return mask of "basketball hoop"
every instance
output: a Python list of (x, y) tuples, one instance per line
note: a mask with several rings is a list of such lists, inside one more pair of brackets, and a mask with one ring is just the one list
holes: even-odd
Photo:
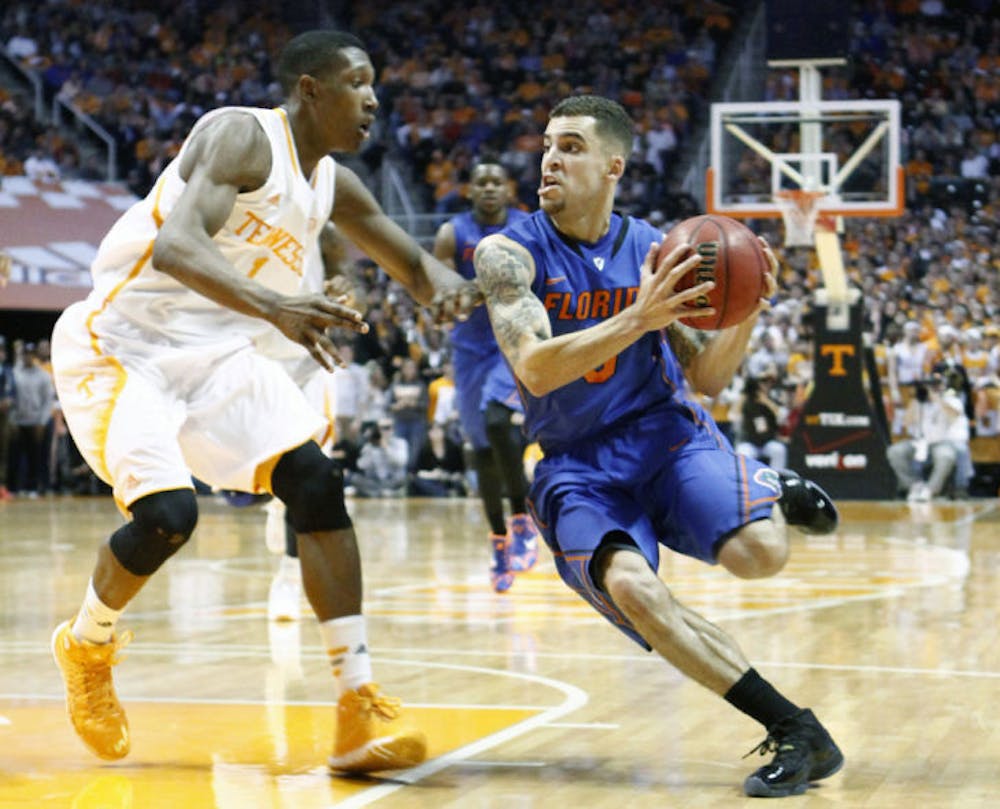
[(785, 230), (784, 247), (814, 247), (814, 234), (819, 213), (819, 201), (828, 195), (821, 191), (808, 191), (799, 189), (777, 191), (774, 195), (774, 201), (780, 210), (784, 222)]

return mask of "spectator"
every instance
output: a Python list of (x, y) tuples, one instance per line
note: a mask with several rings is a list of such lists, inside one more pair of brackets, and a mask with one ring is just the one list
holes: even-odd
[(33, 181), (52, 184), (60, 181), (60, 169), (54, 160), (36, 149), (30, 155), (24, 164), (24, 171), (26, 176)]
[(421, 377), (416, 361), (410, 358), (406, 358), (389, 388), (389, 410), (392, 416), (394, 434), (405, 440), (408, 449), (408, 468), (412, 471), (415, 467), (417, 455), (426, 437), (428, 400), (427, 385)]
[(368, 386), (361, 411), (361, 427), (362, 431), (373, 426), (383, 419), (390, 417), (389, 404), (390, 393), (388, 381), (381, 365), (373, 359), (364, 366), (368, 376)]
[(772, 392), (777, 379), (776, 367), (765, 368), (760, 377), (747, 379), (739, 409), (740, 418), (735, 449), (740, 454), (763, 461), (774, 469), (784, 469), (787, 465), (787, 446), (777, 437), (787, 414), (784, 408), (772, 398)]
[(464, 461), (461, 447), (448, 436), (442, 425), (433, 422), (429, 428), (426, 439), (417, 456), (416, 468), (410, 483), (410, 494), (418, 496), (439, 497), (457, 497), (466, 495)]
[(360, 430), (365, 406), (369, 393), (369, 374), (367, 369), (355, 361), (353, 348), (349, 343), (338, 347), (342, 361), (346, 364), (336, 372), (335, 388), (336, 402), (335, 409), (336, 431), (338, 439), (357, 443), (360, 438)]
[[(905, 410), (904, 424), (909, 436), (891, 445), (887, 452), (889, 462), (895, 473), (899, 490), (906, 493), (909, 501), (925, 502), (940, 495), (958, 466), (956, 489), (961, 493), (968, 485), (969, 426), (958, 390), (962, 382), (953, 371), (946, 378), (938, 371), (926, 383), (917, 385), (914, 398)], [(929, 466), (929, 477), (926, 483), (922, 477)]]
[(456, 391), (454, 379), (454, 365), (449, 359), (442, 364), (442, 373), (428, 384), (428, 424), (437, 424), (448, 427), (456, 422), (458, 415), (456, 404)]
[(11, 433), (13, 428), (12, 414), (15, 398), (15, 390), (13, 370), (7, 360), (6, 343), (5, 339), (0, 335), (0, 501), (12, 498), (7, 486), (8, 478), (9, 455)]
[(47, 490), (44, 477), (46, 466), (46, 428), (51, 418), (55, 401), (55, 389), (50, 375), (40, 364), (35, 343), (25, 343), (23, 350), (23, 364), (15, 367), (13, 372), (15, 391), (13, 414), (14, 434), (10, 449), (11, 466), (8, 477), (12, 489), (29, 497), (36, 497), (38, 493)]
[[(924, 378), (930, 352), (929, 347), (920, 340), (921, 326), (916, 320), (910, 320), (905, 323), (901, 340), (891, 348), (888, 358), (888, 371), (891, 402), (896, 409), (899, 417), (902, 413), (903, 402), (902, 389), (910, 389), (920, 380)], [(898, 416), (893, 427), (893, 434), (898, 434), (902, 426)]]
[(359, 497), (399, 497), (406, 493), (408, 448), (405, 440), (393, 434), (393, 423), (391, 419), (382, 419), (374, 427), (370, 428), (365, 436), (357, 462), (357, 472), (348, 478), (348, 483)]

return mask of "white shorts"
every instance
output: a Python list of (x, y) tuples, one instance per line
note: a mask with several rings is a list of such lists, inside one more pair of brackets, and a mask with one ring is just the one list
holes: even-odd
[(322, 448), (331, 445), (335, 439), (335, 426), (336, 386), (337, 372), (329, 372), (319, 366), (306, 349), (291, 342), (275, 332), (255, 341), (258, 351), (280, 363), (283, 368), (297, 386), (302, 390), (314, 412), (324, 420), (324, 429), (314, 437)]
[(237, 340), (195, 348), (157, 345), (155, 336), (145, 339), (127, 325), (122, 331), (131, 331), (127, 338), (92, 335), (87, 321), (94, 304), (84, 301), (69, 307), (56, 324), (52, 342), (53, 369), (60, 403), (71, 434), (84, 458), (98, 476), (111, 485), (119, 506), (126, 509), (135, 500), (158, 491), (192, 487), (191, 475), (216, 488), (259, 493), (270, 490), (270, 471), (279, 456), (323, 433), (327, 426), (280, 364), (259, 354), (249, 342)]

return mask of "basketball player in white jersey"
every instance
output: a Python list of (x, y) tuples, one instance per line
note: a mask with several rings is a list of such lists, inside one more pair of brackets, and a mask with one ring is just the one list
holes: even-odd
[(301, 292), (304, 255), (327, 219), (440, 317), (466, 315), (477, 301), (476, 287), (438, 262), (388, 218), (354, 173), (331, 160), (330, 151), (356, 152), (368, 136), (377, 107), (373, 66), (359, 39), (336, 31), (311, 31), (294, 38), (281, 54), (276, 71), (287, 97), (277, 109), (223, 108), (201, 118), (147, 197), (125, 212), (102, 242), (92, 268), (94, 292), (65, 311), (54, 331), (53, 362), (59, 395), (70, 431), (92, 469), (112, 486), (117, 503), (129, 519), (101, 548), (80, 612), (53, 633), (53, 650), (67, 688), (67, 707), (74, 729), (93, 753), (107, 760), (121, 759), (131, 749), (127, 719), (115, 693), (111, 670), (132, 633), (114, 631), (120, 614), (149, 578), (192, 534), (198, 515), (190, 474), (217, 488), (272, 493), (284, 503), (296, 531), (305, 592), (317, 618), (340, 691), (337, 734), (329, 764), (335, 770), (359, 772), (413, 766), (426, 756), (424, 734), (399, 724), (399, 701), (384, 696), (373, 680), (361, 604), (361, 571), (356, 539), (345, 507), (341, 474), (312, 438), (323, 424), (289, 374), (255, 345), (275, 330), (302, 346), (327, 371), (339, 360), (327, 328), (366, 329), (359, 313), (320, 294)]

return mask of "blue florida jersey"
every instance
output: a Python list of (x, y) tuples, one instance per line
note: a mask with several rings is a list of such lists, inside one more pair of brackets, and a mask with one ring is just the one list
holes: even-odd
[[(475, 279), (473, 257), (476, 246), (486, 236), (528, 218), (528, 214), (518, 209), (508, 207), (506, 223), (502, 225), (480, 225), (471, 212), (465, 212), (456, 216), (451, 220), (454, 229), (455, 243), (455, 253), (454, 258), (456, 270), (466, 279)], [(491, 327), (486, 307), (482, 306), (476, 308), (466, 321), (457, 323), (451, 331), (451, 344), (456, 351), (470, 352), (479, 356), (491, 355), (499, 351)]]
[[(609, 232), (594, 244), (580, 243), (558, 233), (546, 213), (539, 211), (522, 221), (504, 228), (503, 235), (524, 246), (533, 255), (536, 273), (531, 289), (545, 306), (554, 336), (582, 330), (606, 320), (634, 302), (640, 282), (640, 268), (651, 243), (663, 241), (663, 234), (644, 221), (612, 214)], [(525, 404), (525, 427), (532, 440), (538, 440), (544, 450), (566, 449), (656, 406), (676, 407), (689, 411), (692, 405), (682, 399), (683, 373), (666, 340), (657, 332), (649, 332), (612, 359), (578, 379), (538, 399), (519, 385)]]

